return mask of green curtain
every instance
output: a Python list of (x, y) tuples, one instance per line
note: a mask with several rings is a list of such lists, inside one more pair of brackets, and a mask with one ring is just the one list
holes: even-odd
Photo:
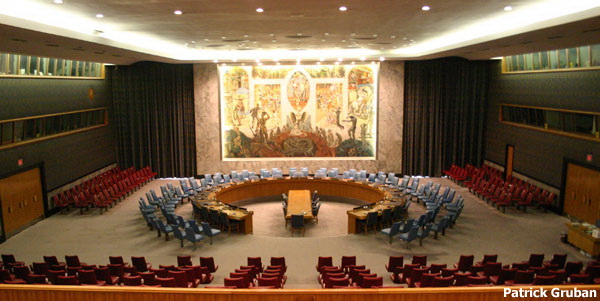
[(114, 113), (114, 124), (116, 129), (117, 149), (117, 156), (118, 164), (123, 167), (133, 166), (140, 168), (148, 165), (162, 177), (179, 177), (195, 175), (196, 165), (196, 159), (193, 80), (193, 66), (189, 64), (176, 65), (150, 62), (143, 62), (128, 66), (118, 66), (112, 69), (110, 75), (112, 86)]
[(405, 63), (405, 84), (403, 146), (403, 174), (440, 176), (442, 170), (449, 168), (452, 163), (463, 166), (467, 163), (480, 165), (483, 153), (483, 138), (488, 77), (488, 61), (468, 61), (457, 57), (426, 61), (410, 61)]

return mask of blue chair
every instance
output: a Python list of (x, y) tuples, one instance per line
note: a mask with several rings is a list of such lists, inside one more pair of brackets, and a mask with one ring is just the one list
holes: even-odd
[[(204, 236), (200, 234), (196, 234), (193, 229), (189, 228), (185, 228), (185, 232), (187, 240), (193, 243), (194, 247), (193, 248), (194, 252), (196, 249), (196, 243), (204, 239)], [(212, 236), (211, 238), (211, 245), (212, 243)]]
[(422, 246), (422, 243), (423, 239), (429, 236), (432, 226), (432, 224), (427, 224), (424, 229), (420, 231), (417, 234), (418, 239), (419, 237), (419, 245)]
[(188, 186), (188, 185), (185, 179), (180, 179), (180, 185), (183, 192), (191, 195), (195, 195), (196, 193), (192, 187)]
[(434, 239), (437, 239), (438, 237), (438, 232), (441, 232), (443, 236), (444, 234), (445, 236), (445, 230), (448, 225), (449, 217), (450, 216), (444, 216), (437, 224), (433, 224), (431, 230), (434, 231)]
[(218, 235), (222, 232), (221, 231), (216, 229), (212, 229), (210, 225), (208, 223), (204, 222), (202, 222), (201, 225), (203, 230), (203, 234), (208, 237), (209, 237), (210, 243), (212, 246), (213, 238), (213, 237)]
[(398, 190), (403, 191), (406, 189), (407, 189), (408, 184), (410, 180), (410, 176), (404, 176), (401, 181), (400, 181), (396, 187)]
[(183, 242), (186, 237), (177, 226), (173, 226), (172, 228), (173, 230), (173, 234), (176, 238), (180, 240), (180, 247), (183, 248)]
[(390, 245), (392, 243), (392, 239), (395, 235), (399, 234), (401, 223), (402, 222), (395, 222), (397, 223), (393, 223), (391, 227), (389, 228), (382, 229), (380, 232), (385, 235), (389, 237), (389, 241)]
[(413, 222), (413, 226), (415, 226), (422, 227), (425, 223), (425, 219), (426, 221), (427, 214), (424, 214), (420, 216), (418, 220)]
[(223, 179), (224, 183), (229, 183), (231, 182), (231, 178), (230, 175), (225, 174), (224, 176), (223, 174)]
[(380, 228), (383, 228), (384, 224), (385, 226), (389, 226), (392, 222), (392, 208), (387, 208), (382, 211), (382, 214), (380, 222)]
[(406, 241), (407, 245), (407, 249), (409, 247), (409, 243), (417, 238), (417, 235), (419, 228), (418, 226), (412, 226), (408, 232), (406, 233), (402, 233), (399, 235), (399, 239), (403, 241)]
[(182, 191), (179, 187), (175, 187), (175, 192), (176, 196), (181, 197), (183, 199), (187, 199), (189, 203), (190, 201), (191, 203), (191, 196), (193, 196), (194, 195), (190, 193), (186, 193)]
[(376, 211), (372, 211), (374, 212), (369, 212), (366, 219), (364, 220), (357, 220), (358, 224), (363, 226), (364, 228), (365, 234), (369, 234), (368, 233), (369, 228), (374, 228), (376, 231), (376, 229), (378, 222), (378, 212)]
[(182, 216), (176, 215), (177, 221), (177, 225), (181, 228), (185, 228), (190, 227), (190, 224), (184, 220)]
[(155, 207), (157, 207), (160, 203), (161, 202), (157, 200), (155, 201), (150, 192), (146, 192), (146, 197), (149, 204)]
[(312, 214), (316, 220), (316, 223), (318, 223), (318, 216), (321, 205), (321, 203), (317, 203), (312, 209)]
[(165, 234), (165, 240), (168, 241), (168, 234), (173, 232), (173, 227), (169, 225), (165, 225), (163, 221), (159, 219), (156, 219), (155, 221), (157, 225), (161, 232)]
[(196, 180), (192, 177), (188, 178), (188, 182), (189, 181), (192, 188), (195, 192), (201, 192), (203, 190), (202, 187), (199, 186)]
[(303, 237), (305, 232), (304, 219), (304, 215), (300, 214), (293, 214), (291, 217), (291, 233), (292, 237), (295, 230), (302, 231), (302, 233)]
[(199, 227), (196, 221), (194, 220), (188, 220), (189, 227), (193, 229), (196, 234), (202, 234), (203, 232)]
[(205, 183), (209, 185), (213, 185), (214, 183), (212, 177), (212, 175), (210, 174), (205, 174), (204, 177)]
[(219, 215), (220, 220), (220, 224), (223, 230), (227, 229), (229, 235), (233, 227), (239, 234), (240, 230), (240, 221), (236, 220), (230, 220), (228, 215), (224, 212), (220, 212)]

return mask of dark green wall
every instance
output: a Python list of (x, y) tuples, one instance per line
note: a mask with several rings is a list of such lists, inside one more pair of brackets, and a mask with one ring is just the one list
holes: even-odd
[[(109, 126), (40, 142), (33, 143), (0, 151), (0, 175), (16, 171), (20, 168), (17, 164), (18, 159), (24, 159), (24, 166), (43, 162), (45, 167), (46, 187), (48, 191), (115, 162), (116, 160), (113, 132), (109, 121)], [(111, 98), (109, 80), (26, 79), (10, 78), (0, 78), (0, 120), (30, 116), (64, 112), (100, 107), (109, 107), (110, 116)], [(88, 88), (93, 88), (96, 96), (92, 102), (88, 97)]]
[(491, 64), (489, 92), (485, 138), (485, 159), (504, 165), (505, 148), (507, 144), (515, 145), (514, 170), (518, 172), (556, 187), (560, 189), (563, 157), (585, 162), (586, 154), (593, 154), (594, 161), (589, 164), (600, 166), (600, 143), (511, 126), (499, 123), (499, 103), (505, 103), (565, 109), (600, 112), (600, 71), (549, 72), (543, 73), (515, 74), (501, 74), (501, 63)]

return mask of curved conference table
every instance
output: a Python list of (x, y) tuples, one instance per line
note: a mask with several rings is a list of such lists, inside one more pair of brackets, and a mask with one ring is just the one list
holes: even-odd
[[(208, 201), (214, 201), (225, 205), (248, 199), (286, 194), (291, 190), (306, 190), (313, 191), (317, 190), (319, 195), (332, 196), (363, 201), (369, 206), (348, 211), (348, 233), (356, 233), (356, 220), (366, 219), (367, 213), (393, 207), (397, 205), (404, 205), (405, 200), (394, 196), (395, 189), (390, 187), (369, 183), (357, 182), (350, 180), (342, 180), (330, 178), (289, 178), (272, 178), (220, 185), (211, 189), (205, 197)], [(231, 214), (230, 218), (243, 221), (242, 231), (248, 234), (252, 233), (252, 211), (245, 214)]]

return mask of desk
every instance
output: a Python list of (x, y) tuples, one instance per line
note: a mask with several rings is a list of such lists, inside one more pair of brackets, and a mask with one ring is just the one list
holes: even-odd
[(594, 257), (600, 256), (600, 238), (595, 238), (591, 235), (587, 233), (581, 228), (573, 225), (567, 222), (567, 226), (569, 230), (567, 236), (568, 242), (580, 249), (590, 254)]
[(253, 212), (240, 209), (236, 209), (232, 208), (225, 204), (213, 201), (207, 204), (195, 203), (199, 206), (204, 206), (209, 209), (215, 210), (226, 213), (229, 219), (234, 220), (240, 221), (240, 232), (247, 234), (253, 234)]
[(390, 209), (396, 206), (405, 205), (396, 202), (384, 201), (385, 202), (380, 202), (367, 206), (366, 210), (364, 207), (347, 211), (348, 219), (348, 234), (352, 234), (357, 233), (356, 226), (356, 220), (366, 220), (368, 213), (373, 212), (378, 212), (378, 215), (381, 216), (384, 209)]
[[(386, 199), (398, 200), (398, 202), (391, 202), (387, 201), (383, 204), (387, 206), (399, 205), (403, 205), (405, 201), (403, 198), (396, 198), (394, 195), (395, 189), (383, 186), (377, 186), (371, 183), (356, 182), (349, 180), (340, 180), (332, 178), (322, 178), (318, 179), (310, 178), (281, 178), (279, 179), (264, 179), (239, 183), (231, 183), (224, 185), (220, 185), (211, 189), (205, 193), (201, 194), (200, 198), (213, 201), (217, 200), (225, 204), (231, 203), (247, 199), (279, 195), (283, 193), (287, 193), (291, 190), (308, 190), (309, 194), (308, 198), (310, 201), (310, 192), (317, 190), (319, 195), (333, 196), (351, 199), (357, 199), (372, 204), (380, 201)], [(366, 218), (366, 213), (362, 214), (358, 212), (352, 213), (348, 213), (348, 233), (356, 233), (355, 224), (357, 219), (362, 219)], [(308, 207), (307, 213), (312, 217), (312, 208)], [(288, 215), (290, 209), (288, 204)], [(376, 207), (378, 211), (381, 207)]]
[(310, 190), (290, 190), (288, 196), (288, 203), (287, 210), (286, 219), (291, 219), (291, 216), (295, 214), (304, 214), (305, 219), (309, 218), (310, 219), (315, 217), (312, 214), (312, 207), (311, 194)]

